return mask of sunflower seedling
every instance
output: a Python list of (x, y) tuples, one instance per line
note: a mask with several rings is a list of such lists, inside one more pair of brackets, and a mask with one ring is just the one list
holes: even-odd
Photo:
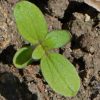
[(17, 51), (13, 59), (13, 61), (14, 65), (18, 68), (24, 68), (29, 64), (31, 63), (33, 59), (39, 60), (40, 58), (40, 67), (43, 75), (45, 79), (53, 90), (58, 93), (65, 96), (75, 96), (77, 93), (79, 89), (80, 85), (80, 80), (77, 72), (75, 68), (70, 62), (68, 62), (70, 61), (60, 54), (53, 52), (52, 49), (58, 48), (62, 46), (63, 46), (70, 41), (71, 37), (70, 33), (68, 31), (62, 30), (57, 30), (49, 32), (48, 33), (48, 28), (46, 22), (46, 21), (42, 13), (37, 6), (27, 1), (21, 1), (15, 5), (14, 11), (14, 15), (19, 32), (23, 38), (29, 42), (33, 45), (36, 45), (36, 47), (33, 51), (33, 49), (31, 46), (22, 48)]

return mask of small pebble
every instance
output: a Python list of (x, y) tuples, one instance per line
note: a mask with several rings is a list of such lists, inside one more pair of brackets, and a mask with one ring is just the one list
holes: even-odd
[(85, 22), (90, 21), (90, 16), (87, 14), (85, 14)]

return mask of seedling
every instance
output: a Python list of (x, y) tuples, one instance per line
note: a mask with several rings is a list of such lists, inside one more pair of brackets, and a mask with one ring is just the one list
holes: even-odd
[(68, 31), (62, 30), (57, 30), (50, 32), (48, 32), (48, 28), (46, 22), (42, 13), (39, 9), (38, 7), (37, 7), (33, 4), (27, 1), (22, 1), (18, 3), (17, 3), (14, 9), (14, 15), (19, 32), (22, 36), (22, 37), (33, 45), (37, 46), (36, 47), (33, 51), (33, 49), (31, 46), (27, 47), (24, 47), (18, 50), (13, 59), (13, 61), (14, 65), (18, 68), (25, 68), (28, 64), (32, 62), (33, 59), (37, 60), (41, 59), (40, 62), (41, 70), (43, 75), (45, 79), (54, 91), (65, 96), (75, 96), (77, 93), (79, 89), (80, 85), (80, 80), (77, 72), (75, 68), (65, 57), (60, 54), (55, 53), (51, 50), (63, 46), (70, 41), (71, 37), (70, 33)]

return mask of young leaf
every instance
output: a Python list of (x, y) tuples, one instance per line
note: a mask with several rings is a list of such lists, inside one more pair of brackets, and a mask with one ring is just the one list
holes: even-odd
[(41, 59), (45, 52), (42, 46), (40, 45), (37, 47), (36, 47), (32, 54), (32, 58), (37, 60), (40, 59)]
[(76, 70), (75, 71), (75, 67), (66, 59), (61, 55), (59, 54), (53, 53), (46, 56), (42, 56), (44, 57), (41, 59), (41, 69), (44, 77), (48, 83), (53, 89), (55, 91), (65, 96), (75, 96), (79, 89), (80, 85), (80, 80)]
[(13, 61), (14, 65), (18, 68), (23, 68), (27, 66), (32, 60), (32, 56), (31, 58), (33, 50), (31, 47), (24, 47), (20, 49), (16, 52), (16, 53), (13, 59)]
[(14, 14), (17, 26), (20, 33), (23, 37), (25, 39), (30, 42), (30, 43), (35, 44), (42, 41), (45, 37), (47, 33), (48, 30), (46, 22), (42, 13), (39, 9), (38, 7), (37, 7), (33, 4), (27, 1), (22, 1), (18, 3), (17, 3), (14, 9)]
[(47, 34), (46, 38), (43, 43), (44, 46), (48, 49), (58, 48), (64, 45), (70, 41), (71, 39), (71, 35), (68, 31), (60, 30), (56, 30), (54, 31), (53, 31), (48, 34)]

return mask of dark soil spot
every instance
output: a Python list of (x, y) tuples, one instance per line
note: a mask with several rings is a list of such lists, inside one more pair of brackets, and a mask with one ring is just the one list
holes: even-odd
[(15, 50), (13, 45), (8, 46), (6, 49), (4, 49), (0, 55), (0, 62), (2, 62), (4, 64), (12, 64), (13, 57), (16, 51), (17, 50)]
[(2, 96), (3, 96), (8, 100), (37, 100), (37, 95), (35, 94), (33, 94), (29, 91), (27, 86), (25, 82), (24, 84), (23, 81), (21, 84), (18, 78), (11, 73), (6, 72), (4, 73), (0, 73), (0, 92)]

